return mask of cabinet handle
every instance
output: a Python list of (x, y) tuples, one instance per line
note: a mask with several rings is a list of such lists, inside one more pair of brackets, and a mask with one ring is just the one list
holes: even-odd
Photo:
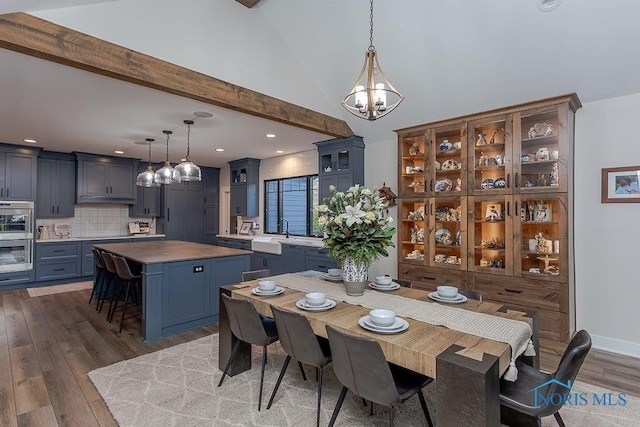
[(4, 188), (1, 188), (0, 191), (0, 197), (3, 197), (4, 195)]
[(207, 213), (207, 211), (206, 207), (203, 207), (204, 215), (208, 214)]
[(167, 222), (171, 221), (170, 220), (170, 208), (167, 208)]
[(52, 271), (63, 271), (66, 269), (62, 268), (57, 268), (59, 269), (55, 269)]
[(54, 213), (54, 206), (52, 206), (51, 209), (51, 213)]
[(516, 173), (515, 174), (514, 184), (515, 188), (518, 188), (519, 186), (519, 175), (520, 174)]
[(106, 188), (105, 193), (108, 194), (109, 192), (109, 186), (106, 186)]
[(64, 250), (54, 250), (55, 253), (64, 252), (66, 251)]
[(434, 206), (435, 202), (434, 204), (429, 203), (430, 209), (430, 213), (433, 217), (434, 213)]
[(504, 288), (504, 289), (506, 292), (517, 293), (519, 294), (523, 292), (522, 290), (513, 290), (515, 289)]
[(507, 201), (507, 216), (508, 216), (512, 215), (510, 213), (510, 201)]
[(515, 201), (515, 209), (514, 213), (517, 218), (519, 216), (518, 201)]
[(8, 187), (6, 190), (6, 197), (9, 198), (10, 196), (10, 190)]
[(59, 214), (59, 206), (57, 206), (57, 212), (55, 212)]
[(510, 188), (510, 174), (511, 173), (507, 174), (507, 178), (506, 185), (507, 188)]
[(328, 267), (324, 265), (318, 265), (319, 269), (320, 268), (326, 269)]
[(430, 182), (430, 187), (429, 185), (430, 191), (433, 191), (433, 179), (431, 179)]

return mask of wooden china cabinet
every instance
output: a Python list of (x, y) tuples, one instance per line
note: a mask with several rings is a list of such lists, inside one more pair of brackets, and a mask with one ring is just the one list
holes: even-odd
[(513, 307), (538, 311), (541, 337), (567, 342), (574, 329), (573, 238), (572, 232), (574, 113), (581, 105), (577, 95), (572, 94), (398, 130), (399, 187), (398, 212), (398, 276), (412, 281), (416, 287), (433, 290), (442, 283), (481, 292), (486, 300), (506, 303)]

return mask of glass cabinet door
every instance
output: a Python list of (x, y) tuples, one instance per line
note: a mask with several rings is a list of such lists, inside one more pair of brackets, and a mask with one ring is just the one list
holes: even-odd
[(471, 212), (469, 230), (470, 257), (468, 261), (469, 270), (494, 274), (513, 275), (513, 254), (512, 201), (512, 196), (476, 196), (469, 198)]
[(429, 193), (436, 196), (451, 196), (462, 194), (466, 186), (466, 126), (459, 124), (435, 129), (432, 133), (432, 138), (434, 142), (430, 148), (431, 154), (430, 158), (435, 159), (433, 166), (433, 174), (429, 176)]
[(471, 171), (469, 179), (473, 189), (468, 194), (484, 195), (489, 194), (507, 194), (512, 192), (511, 188), (512, 149), (512, 123), (511, 114), (481, 121), (469, 123), (469, 167)]
[(426, 191), (425, 186), (427, 169), (426, 154), (427, 146), (424, 132), (408, 135), (400, 137), (400, 150), (399, 155), (401, 167), (399, 173), (399, 190), (401, 197), (415, 197), (424, 196)]
[(544, 276), (544, 280), (553, 280), (564, 281), (568, 280), (568, 241), (567, 218), (567, 194), (542, 194), (541, 195), (516, 197), (515, 206), (519, 214), (515, 220), (515, 229), (520, 231), (521, 241), (516, 243), (516, 263), (515, 275), (537, 278)]
[(399, 242), (399, 261), (406, 263), (414, 263), (424, 265), (425, 253), (426, 207), (424, 199), (406, 199), (401, 201), (398, 212), (400, 219), (398, 240)]
[(515, 190), (519, 193), (567, 192), (567, 182), (569, 150), (567, 127), (568, 108), (567, 104), (563, 104), (514, 114), (514, 137)]
[(429, 200), (429, 227), (432, 231), (429, 236), (429, 265), (434, 266), (465, 270), (467, 263), (466, 238), (467, 230), (467, 206), (465, 197), (450, 197), (446, 198), (434, 197)]

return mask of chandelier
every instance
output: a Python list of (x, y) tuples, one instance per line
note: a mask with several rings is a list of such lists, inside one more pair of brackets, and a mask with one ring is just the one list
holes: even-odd
[(353, 87), (342, 102), (343, 107), (348, 111), (358, 117), (373, 121), (384, 116), (395, 109), (404, 98), (394, 87), (384, 73), (378, 61), (377, 53), (373, 44), (373, 0), (370, 0), (370, 45), (365, 55), (365, 59), (363, 67)]
[(138, 175), (136, 181), (136, 186), (147, 187), (157, 187), (161, 185), (156, 181), (156, 175), (153, 170), (151, 163), (151, 145), (155, 140), (152, 138), (146, 138), (148, 145), (148, 165), (146, 170)]
[(187, 153), (184, 161), (175, 167), (175, 172), (180, 176), (180, 181), (201, 181), (201, 170), (198, 166), (191, 162), (190, 157), (190, 128), (194, 121), (192, 120), (184, 120), (183, 123), (187, 125)]
[(180, 177), (172, 167), (169, 161), (169, 141), (172, 131), (168, 130), (163, 130), (163, 132), (166, 136), (166, 160), (163, 167), (157, 170), (155, 174), (155, 179), (158, 184), (168, 184), (180, 182)]

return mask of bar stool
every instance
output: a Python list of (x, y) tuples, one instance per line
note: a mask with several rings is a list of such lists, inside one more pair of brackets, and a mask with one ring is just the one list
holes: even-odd
[(107, 321), (111, 323), (111, 313), (116, 292), (119, 288), (119, 284), (120, 280), (118, 276), (114, 260), (112, 254), (103, 250), (101, 254), (108, 276), (107, 284), (104, 292), (101, 296), (101, 300), (99, 306), (99, 311), (100, 313), (106, 299), (110, 298), (109, 308), (107, 314)]
[[(137, 302), (137, 298), (136, 294), (139, 288), (141, 288), (141, 275), (134, 275), (131, 270), (126, 260), (122, 256), (111, 255), (115, 264), (117, 274), (121, 282), (120, 291), (112, 310), (110, 318), (113, 319), (113, 317), (124, 291), (124, 303), (120, 320), (119, 333), (121, 333), (123, 328), (123, 323), (126, 317), (125, 318), (130, 296)], [(126, 287), (125, 289), (124, 283), (126, 283)], [(134, 316), (139, 314), (138, 312)]]
[(90, 305), (95, 295), (97, 303), (96, 308), (97, 310), (100, 301), (100, 297), (105, 291), (107, 275), (107, 271), (103, 260), (99, 252), (96, 248), (92, 248), (96, 271), (93, 288), (92, 292), (90, 296), (89, 303)]

